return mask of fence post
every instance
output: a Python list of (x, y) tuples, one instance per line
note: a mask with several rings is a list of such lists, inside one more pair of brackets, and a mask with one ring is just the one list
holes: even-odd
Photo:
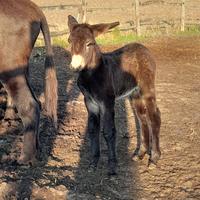
[(135, 12), (136, 26), (136, 32), (139, 37), (141, 35), (140, 22), (139, 6), (139, 0), (135, 0)]
[(79, 8), (78, 9), (78, 14), (77, 18), (79, 23), (86, 23), (87, 17), (86, 18), (87, 10), (87, 4), (86, 0), (81, 0), (81, 4)]
[(182, 0), (181, 5), (181, 30), (182, 32), (185, 31), (185, 0)]
[(87, 1), (86, 0), (82, 0), (83, 16), (82, 19), (82, 23), (86, 23), (87, 19)]
[(77, 20), (80, 24), (82, 21), (81, 22), (82, 19), (83, 13), (82, 15), (83, 11), (82, 13), (82, 6), (81, 4), (78, 8)]

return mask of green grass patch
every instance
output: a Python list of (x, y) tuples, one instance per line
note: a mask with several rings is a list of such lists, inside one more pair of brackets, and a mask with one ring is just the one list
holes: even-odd
[(68, 40), (67, 42), (67, 37), (66, 36), (64, 37), (56, 37), (52, 38), (52, 42), (54, 46), (59, 46), (65, 48), (69, 45)]
[[(120, 32), (120, 30), (119, 29), (115, 29), (114, 31), (103, 34), (96, 38), (97, 43), (100, 45), (118, 45), (126, 44), (132, 42), (139, 42), (144, 40), (150, 36), (145, 35), (139, 36), (132, 32)], [(52, 44), (55, 46), (59, 46), (65, 48), (67, 48), (69, 44), (67, 40), (67, 36), (66, 35), (64, 36), (52, 37)], [(44, 40), (41, 38), (36, 41), (36, 46), (44, 46)]]
[(180, 36), (200, 36), (200, 25), (191, 25), (193, 26), (189, 26), (185, 28), (185, 31), (181, 32), (183, 31), (177, 31), (175, 34), (175, 35)]
[(116, 29), (112, 32), (111, 32), (101, 35), (100, 36), (96, 38), (97, 43), (101, 45), (111, 45), (126, 44), (131, 42), (142, 41), (146, 39), (147, 37), (146, 35), (138, 36), (135, 33), (131, 32), (120, 32), (120, 30), (118, 29)]
[[(133, 42), (142, 42), (150, 38), (156, 37), (159, 36), (185, 36), (200, 36), (200, 25), (192, 25), (194, 26), (190, 26), (186, 27), (184, 32), (182, 32), (176, 29), (177, 30), (172, 30), (167, 33), (162, 33), (159, 31), (153, 31), (147, 32), (141, 36), (137, 36), (133, 31), (126, 32), (122, 32), (118, 29), (117, 28), (112, 31), (105, 34), (103, 34), (96, 38), (97, 43), (100, 45), (122, 45)], [(67, 48), (69, 45), (67, 39), (68, 36), (66, 35), (64, 36), (52, 37), (52, 44), (55, 46), (59, 46), (65, 48)], [(42, 39), (38, 39), (36, 43), (36, 46), (44, 46), (44, 40)]]
[[(59, 46), (63, 48), (67, 48), (68, 46), (69, 45), (67, 40), (67, 36), (59, 36), (57, 37), (52, 37), (52, 45), (55, 46)], [(38, 46), (38, 47), (46, 45), (44, 44), (44, 40), (43, 39), (39, 39), (36, 41), (36, 45), (34, 46)]]

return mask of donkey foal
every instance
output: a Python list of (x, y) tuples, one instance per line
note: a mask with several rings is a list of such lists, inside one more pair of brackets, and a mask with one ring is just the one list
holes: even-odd
[(79, 24), (74, 17), (68, 15), (68, 24), (70, 31), (69, 41), (71, 44), (71, 51), (72, 57), (71, 66), (73, 69), (80, 70), (78, 81), (78, 85), (84, 96), (85, 103), (88, 113), (88, 130), (91, 146), (91, 166), (96, 169), (100, 154), (99, 136), (100, 128), (100, 116), (102, 117), (103, 127), (103, 134), (108, 147), (108, 158), (109, 174), (116, 174), (116, 155), (115, 150), (116, 132), (114, 120), (114, 111), (115, 99), (119, 99), (128, 96), (136, 117), (137, 132), (139, 132), (138, 139), (138, 145), (132, 157), (142, 159), (147, 152), (150, 156), (149, 161), (150, 161), (156, 164), (161, 154), (159, 146), (159, 132), (161, 123), (159, 110), (156, 104), (155, 85), (155, 75), (156, 65), (150, 53), (147, 48), (140, 44), (134, 43), (127, 45), (110, 53), (101, 53), (100, 49), (96, 43), (95, 37), (120, 24), (119, 22), (104, 24), (91, 25), (87, 24)]

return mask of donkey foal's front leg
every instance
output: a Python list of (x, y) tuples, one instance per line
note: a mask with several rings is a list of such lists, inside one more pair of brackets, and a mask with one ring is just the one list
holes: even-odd
[(92, 157), (90, 163), (90, 169), (95, 170), (96, 170), (97, 165), (99, 160), (100, 154), (99, 136), (100, 128), (100, 115), (99, 111), (98, 104), (93, 101), (93, 100), (89, 98), (85, 98), (85, 103), (87, 108), (88, 114), (88, 133), (90, 141), (91, 157)]
[(114, 120), (114, 102), (113, 105), (108, 106), (110, 107), (105, 108), (103, 115), (103, 131), (104, 137), (106, 141), (108, 148), (108, 174), (110, 175), (114, 175), (116, 174), (116, 170), (117, 162), (115, 149), (116, 137), (116, 132)]

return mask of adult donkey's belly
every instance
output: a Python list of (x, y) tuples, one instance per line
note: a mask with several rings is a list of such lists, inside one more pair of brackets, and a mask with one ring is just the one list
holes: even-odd
[(30, 31), (29, 24), (24, 20), (17, 20), (16, 18), (9, 16), (7, 16), (0, 11), (0, 73), (7, 72), (11, 71), (18, 67), (23, 67), (23, 66), (27, 61), (27, 56), (29, 55), (30, 51)]

